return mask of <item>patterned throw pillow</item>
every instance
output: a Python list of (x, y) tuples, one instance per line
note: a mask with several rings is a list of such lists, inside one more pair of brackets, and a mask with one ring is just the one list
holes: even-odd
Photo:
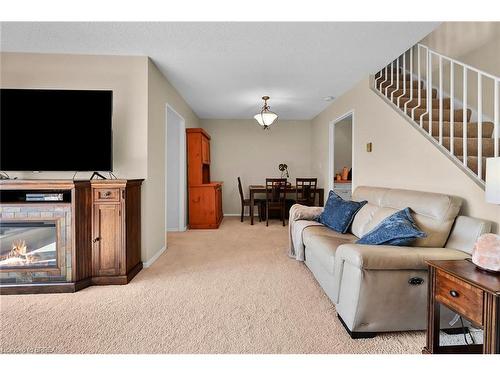
[(426, 233), (419, 229), (411, 215), (410, 208), (406, 208), (391, 215), (382, 221), (382, 222), (356, 242), (358, 244), (384, 245), (401, 246), (410, 246), (416, 239), (426, 237)]
[(340, 233), (347, 233), (356, 213), (358, 212), (361, 207), (367, 203), (367, 201), (358, 202), (352, 201), (346, 201), (344, 200), (332, 191), (330, 191), (328, 199), (323, 212), (318, 219), (320, 223)]

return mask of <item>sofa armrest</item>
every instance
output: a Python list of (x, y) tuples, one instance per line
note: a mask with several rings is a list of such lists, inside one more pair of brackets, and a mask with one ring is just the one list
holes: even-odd
[(450, 235), (445, 246), (448, 248), (460, 250), (471, 254), (475, 243), (482, 234), (491, 232), (491, 222), (484, 220), (477, 219), (465, 216), (458, 216), (456, 219), (451, 231)]
[(291, 222), (301, 220), (316, 220), (320, 216), (324, 209), (323, 207), (310, 206), (306, 206), (299, 204), (295, 204), (290, 207), (289, 213), (289, 221)]
[(465, 259), (471, 256), (463, 251), (453, 249), (443, 248), (410, 247), (396, 246), (372, 245), (345, 244), (338, 247), (335, 260), (346, 261), (359, 268), (372, 270), (427, 269), (426, 260), (442, 260)]
[(358, 269), (362, 278), (362, 270), (427, 270), (426, 260), (444, 260), (465, 259), (471, 256), (466, 253), (458, 250), (443, 248), (406, 247), (375, 245), (343, 244), (336, 249), (334, 265), (335, 269), (334, 274), (334, 302), (338, 303), (344, 270), (347, 264), (350, 268)]

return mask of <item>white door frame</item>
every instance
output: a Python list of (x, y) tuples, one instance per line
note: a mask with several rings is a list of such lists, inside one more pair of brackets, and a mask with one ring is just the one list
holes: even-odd
[[(352, 117), (352, 129), (354, 134), (355, 111), (352, 109), (342, 115), (336, 119), (329, 122), (329, 143), (328, 174), (328, 191), (333, 190), (333, 185), (335, 176), (333, 171), (334, 169), (334, 145), (335, 135), (334, 128), (337, 123), (343, 120), (348, 117)], [(352, 151), (354, 148), (354, 135), (352, 139), (351, 149), (353, 161), (354, 166), (354, 154)]]
[[(177, 228), (168, 228), (167, 206), (165, 210), (165, 219), (166, 231), (187, 231), (186, 218), (186, 202), (187, 184), (186, 180), (187, 176), (186, 131), (185, 119), (172, 106), (167, 103), (165, 110), (165, 145), (167, 145), (168, 119), (168, 110), (170, 110), (181, 119), (179, 139), (179, 191), (179, 220)], [(165, 152), (165, 202), (167, 202), (167, 185), (166, 180), (168, 175), (167, 168), (167, 152)]]

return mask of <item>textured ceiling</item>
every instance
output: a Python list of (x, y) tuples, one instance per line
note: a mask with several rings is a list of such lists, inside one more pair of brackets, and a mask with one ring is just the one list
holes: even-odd
[(271, 108), (283, 119), (311, 119), (329, 104), (322, 99), (327, 96), (339, 96), (368, 74), (374, 72), (432, 31), (439, 23), (434, 22), (398, 23), (383, 22), (279, 23), (233, 23), (227, 22), (205, 23), (137, 22), (75, 23), (45, 22), (1, 23), (1, 51), (127, 55), (148, 55), (184, 98), (200, 118), (240, 119), (252, 117), (261, 106), (261, 96), (269, 94)]

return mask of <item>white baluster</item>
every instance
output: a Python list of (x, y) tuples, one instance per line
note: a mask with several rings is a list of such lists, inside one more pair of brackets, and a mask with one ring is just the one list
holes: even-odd
[(407, 113), (408, 103), (413, 100), (413, 48), (414, 50), (413, 46), (410, 50), (410, 89), (409, 100), (405, 102), (404, 108), (404, 112)]
[(380, 71), (380, 75), (377, 83), (377, 87), (380, 92), (381, 90), (381, 85), (384, 80), (385, 80), (384, 73), (384, 69), (386, 68), (382, 68)]
[(450, 135), (450, 152), (453, 156), (454, 154), (454, 64), (451, 60), (450, 65), (450, 123), (449, 127)]
[(493, 134), (494, 148), (494, 156), (499, 157), (500, 128), (500, 96), (499, 92), (500, 80), (494, 80), (494, 130)]
[(443, 143), (443, 71), (442, 56), (439, 56), (439, 144), (442, 145)]
[(477, 141), (478, 153), (477, 152), (478, 160), (478, 176), (481, 180), (483, 178), (482, 173), (482, 124), (483, 114), (482, 91), (482, 75), (478, 72), (478, 84), (477, 88), (478, 94), (478, 104), (477, 108), (478, 112), (477, 137)]
[(463, 163), (467, 168), (467, 69), (464, 65), (463, 70), (463, 120), (462, 118), (463, 126)]
[(388, 76), (388, 67), (386, 64), (385, 69), (385, 73), (384, 80), (380, 83), (379, 90), (382, 94), (383, 93), (383, 89), (382, 86), (387, 82)]
[(428, 131), (431, 136), (432, 136), (432, 55), (430, 51), (428, 49), (427, 54), (428, 58), (427, 65), (427, 111), (429, 124)]
[[(388, 87), (390, 84), (389, 85), (390, 80), (389, 75), (390, 75), (390, 71), (389, 71), (386, 77), (386, 86), (384, 92), (385, 97), (387, 94)], [(389, 70), (390, 68), (392, 64), (392, 62), (389, 66)]]
[(398, 96), (397, 101), (398, 108), (400, 108), (400, 98), (406, 95), (406, 50), (403, 55), (403, 93)]
[[(420, 108), (421, 104), (421, 94), (422, 88), (420, 87), (421, 75), (421, 63), (420, 46), (417, 46), (417, 60), (418, 80), (417, 84), (418, 96), (418, 106), (413, 108), (412, 113), (412, 120), (414, 120), (415, 112), (416, 108)], [(420, 125), (422, 125), (421, 123), (420, 121)]]
[(398, 90), (400, 89), (399, 79), (400, 77), (400, 57), (398, 57), (396, 61), (396, 75), (397, 73), (396, 80), (396, 90), (393, 90), (391, 93), (391, 102), (394, 102), (394, 93)]
[(390, 85), (386, 87), (385, 92), (385, 96), (387, 97), (389, 87), (391, 87), (392, 89), (394, 77), (394, 61), (392, 61), (391, 66), (391, 76)]

